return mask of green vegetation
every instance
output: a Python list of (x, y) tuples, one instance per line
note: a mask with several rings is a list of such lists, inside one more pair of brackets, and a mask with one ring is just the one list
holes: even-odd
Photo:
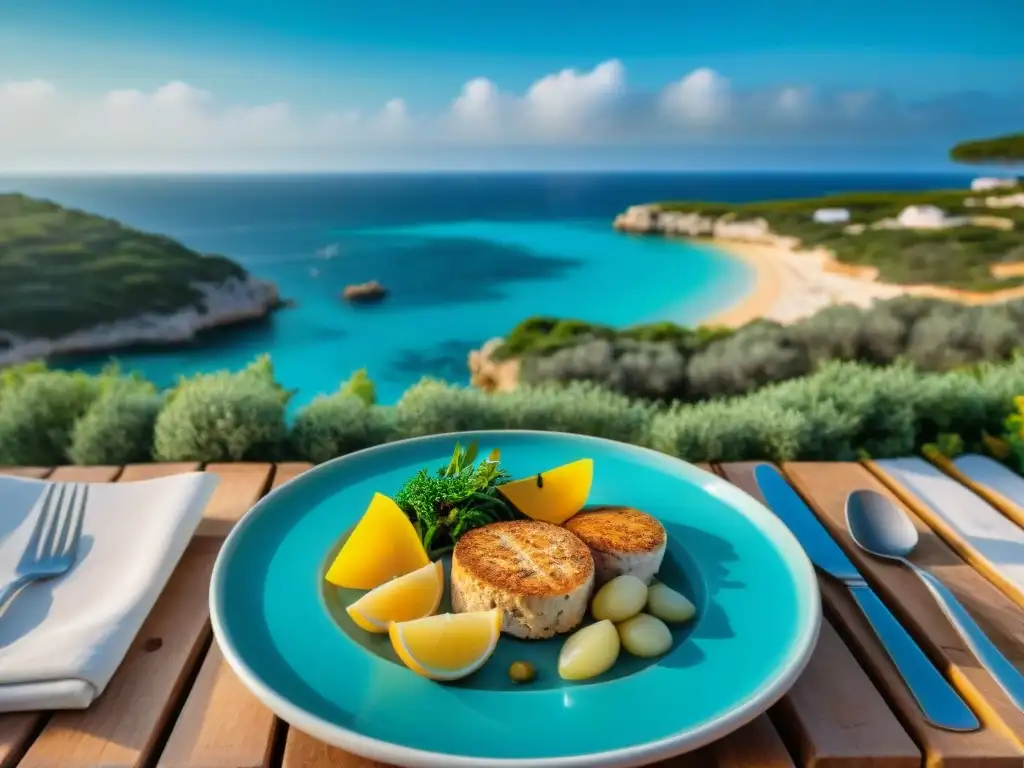
[(118, 464), (153, 457), (169, 461), (281, 460), (302, 459), (319, 462), (368, 446), (407, 437), (472, 429), (533, 429), (594, 435), (649, 447), (691, 461), (782, 460), (851, 460), (866, 455), (877, 458), (907, 455), (927, 444), (946, 443), (956, 434), (966, 451), (1018, 440), (1004, 458), (1022, 463), (1019, 399), (1024, 390), (1024, 356), (999, 363), (986, 363), (939, 373), (920, 372), (907, 362), (879, 367), (857, 362), (828, 362), (813, 374), (760, 388), (751, 394), (690, 404), (658, 405), (634, 399), (587, 382), (530, 387), (499, 396), (426, 378), (407, 391), (395, 406), (370, 405), (358, 396), (342, 393), (326, 396), (303, 408), (289, 429), (284, 410), (289, 394), (275, 382), (269, 359), (261, 358), (244, 370), (189, 377), (161, 397), (145, 382), (111, 369), (95, 376), (28, 366), (6, 371), (0, 382), (0, 465), (56, 465), (70, 461)]
[(957, 162), (969, 164), (1015, 164), (1024, 163), (1024, 132), (962, 142), (952, 147), (949, 154), (951, 159)]
[[(1006, 458), (1011, 458), (1021, 472), (1024, 473), (1024, 395), (1014, 398), (1016, 410), (1006, 419), (1004, 437), (1003, 441), (1009, 450)], [(998, 446), (993, 452), (999, 455)], [(991, 445), (991, 441), (986, 441), (986, 445)]]
[(414, 523), (418, 534), (431, 560), (451, 551), (464, 533), (492, 522), (522, 518), (522, 514), (509, 505), (496, 489), (513, 478), (500, 466), (498, 453), (494, 451), (474, 467), (478, 446), (475, 441), (464, 447), (456, 442), (452, 458), (446, 467), (433, 471), (424, 467), (407, 481), (395, 496), (395, 501)]
[(273, 368), (269, 357), (265, 355), (237, 374), (224, 371), (211, 374), (199, 374), (189, 379), (183, 379), (168, 394), (166, 403), (157, 416), (154, 426), (153, 456), (160, 461), (177, 461), (179, 456), (201, 453), (213, 457), (210, 461), (231, 461), (250, 460), (277, 455), (285, 443), (287, 434), (284, 409), (293, 393), (285, 390), (275, 381)]
[(190, 306), (201, 307), (202, 294), (194, 287), (195, 283), (221, 283), (231, 278), (246, 278), (246, 271), (225, 257), (201, 255), (166, 237), (143, 233), (126, 227), (117, 222), (18, 194), (1, 194), (0, 203), (0, 338), (6, 333), (25, 338), (55, 338), (104, 323), (133, 318), (146, 313), (169, 314)]
[(533, 317), (521, 322), (506, 336), (502, 345), (493, 353), (496, 360), (535, 355), (549, 355), (561, 349), (573, 347), (583, 342), (595, 339), (617, 340), (627, 339), (639, 342), (668, 342), (693, 352), (699, 351), (712, 341), (728, 337), (733, 333), (732, 329), (712, 327), (685, 328), (667, 321), (638, 325), (622, 330), (577, 320), (548, 317)]
[(576, 381), (594, 382), (635, 399), (690, 402), (750, 393), (767, 384), (809, 375), (827, 361), (854, 361), (881, 367), (904, 359), (921, 371), (940, 372), (971, 364), (1009, 359), (1018, 347), (1024, 347), (1024, 300), (985, 306), (969, 306), (932, 299), (903, 297), (874, 304), (870, 309), (833, 305), (804, 320), (785, 325), (759, 320), (735, 330), (702, 328), (694, 330), (665, 323), (635, 327), (621, 331), (571, 320), (536, 318), (524, 321), (510, 332), (495, 357), (521, 357), (520, 380), (528, 385), (559, 384)]
[[(660, 210), (696, 213), (712, 217), (730, 216), (738, 220), (764, 219), (775, 234), (798, 238), (806, 248), (821, 246), (830, 249), (841, 263), (877, 267), (881, 281), (899, 284), (931, 284), (978, 291), (994, 291), (1024, 284), (1020, 278), (997, 279), (991, 275), (991, 265), (1024, 261), (1024, 208), (991, 209), (966, 206), (965, 201), (973, 195), (965, 189), (924, 192), (851, 193), (813, 198), (742, 203), (668, 202), (657, 205)], [(934, 205), (951, 217), (984, 216), (1008, 219), (1014, 224), (1013, 229), (968, 225), (932, 230), (870, 228), (872, 224), (895, 217), (909, 205)], [(814, 211), (822, 208), (844, 208), (850, 212), (850, 222), (842, 224), (826, 224), (812, 221)], [(867, 229), (857, 234), (847, 231), (848, 224), (863, 224)]]

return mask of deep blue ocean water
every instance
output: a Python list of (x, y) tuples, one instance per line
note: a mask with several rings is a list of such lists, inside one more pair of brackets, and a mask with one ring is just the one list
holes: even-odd
[[(190, 348), (118, 353), (120, 362), (166, 386), (180, 374), (240, 367), (264, 350), (271, 353), (281, 382), (300, 391), (293, 405), (305, 403), (318, 393), (331, 391), (354, 370), (365, 366), (377, 385), (380, 402), (390, 403), (424, 374), (465, 383), (467, 352), (531, 315), (548, 314), (621, 326), (660, 318), (692, 324), (732, 304), (753, 286), (747, 267), (711, 249), (616, 234), (610, 227), (612, 218), (630, 204), (669, 199), (737, 201), (815, 195), (849, 190), (920, 189), (964, 186), (970, 175), (730, 174), (596, 174), (410, 175), (384, 174), (321, 176), (0, 178), (0, 190), (22, 192), (121, 220), (134, 227), (169, 235), (198, 250), (229, 256), (260, 277), (272, 280), (298, 306), (278, 313), (267, 323), (212, 334)], [(338, 299), (345, 284), (377, 279), (392, 292), (381, 305), (356, 307)], [(108, 356), (76, 359), (64, 364), (96, 370)]]

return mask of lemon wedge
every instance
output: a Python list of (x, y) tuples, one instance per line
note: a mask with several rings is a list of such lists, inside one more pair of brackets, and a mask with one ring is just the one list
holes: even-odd
[(389, 497), (376, 492), (367, 509), (338, 554), (326, 575), (326, 581), (341, 587), (356, 589), (373, 589), (396, 577), (405, 575), (431, 563), (413, 525), (398, 505)]
[(498, 486), (497, 490), (522, 513), (535, 520), (560, 525), (578, 512), (587, 502), (593, 479), (593, 459), (583, 459)]
[(437, 610), (443, 595), (444, 585), (444, 573), (441, 561), (437, 561), (383, 584), (367, 593), (347, 608), (347, 612), (356, 624), (368, 632), (386, 633), (391, 622), (404, 622), (430, 616)]
[(406, 666), (415, 673), (433, 680), (448, 681), (459, 679), (476, 671), (491, 657), (499, 639), (503, 616), (501, 608), (485, 611), (443, 614), (389, 625), (389, 634), (395, 652)]

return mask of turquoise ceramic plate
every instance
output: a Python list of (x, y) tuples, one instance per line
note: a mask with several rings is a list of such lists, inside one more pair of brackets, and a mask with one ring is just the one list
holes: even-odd
[[(634, 766), (690, 750), (727, 734), (759, 715), (790, 687), (811, 655), (820, 622), (820, 603), (813, 568), (788, 530), (764, 507), (722, 479), (659, 453), (606, 440), (546, 432), (475, 432), (407, 440), (356, 453), (317, 467), (269, 494), (237, 525), (220, 551), (211, 586), (211, 620), (223, 653), (243, 681), (274, 712), (307, 733), (349, 751), (390, 764), (438, 768), (503, 766)], [(401, 665), (384, 639), (364, 633), (348, 621), (343, 607), (355, 597), (324, 583), (323, 576), (332, 556), (376, 492), (393, 495), (417, 469), (446, 465), (456, 441), (478, 440), (482, 454), (500, 447), (502, 464), (517, 478), (588, 456), (594, 459), (594, 479), (589, 504), (630, 504), (661, 519), (670, 539), (660, 578), (692, 599), (699, 611), (693, 622), (675, 632), (674, 647), (661, 659), (642, 661), (623, 654), (610, 672), (592, 681), (569, 683), (558, 678), (555, 664), (561, 639), (529, 642), (503, 637), (494, 656), (480, 672), (455, 684), (440, 684), (420, 678)], [(517, 658), (533, 661), (539, 673), (533, 685), (516, 687), (507, 678), (508, 664)]]

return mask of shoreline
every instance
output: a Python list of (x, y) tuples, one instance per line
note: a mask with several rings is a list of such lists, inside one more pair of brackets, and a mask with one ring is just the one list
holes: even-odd
[(903, 295), (923, 293), (923, 286), (904, 286), (882, 283), (836, 268), (833, 256), (825, 248), (803, 251), (776, 244), (754, 243), (719, 238), (695, 239), (689, 241), (709, 244), (728, 257), (740, 260), (754, 270), (755, 286), (751, 291), (728, 308), (709, 317), (703, 324), (735, 327), (760, 318), (787, 324), (812, 315), (828, 306), (849, 304), (864, 308), (876, 300), (893, 298)]
[(734, 327), (762, 318), (786, 324), (808, 317), (829, 306), (848, 305), (866, 308), (876, 301), (905, 296), (931, 298), (974, 306), (1000, 303), (1024, 298), (1024, 285), (985, 293), (929, 284), (901, 285), (877, 281), (877, 272), (871, 268), (852, 267), (836, 260), (827, 248), (803, 250), (782, 244), (753, 243), (719, 238), (684, 238), (689, 242), (711, 245), (725, 255), (747, 264), (755, 272), (755, 286), (749, 293), (725, 309), (707, 318), (702, 324)]
[(758, 251), (771, 249), (771, 247), (737, 243), (733, 241), (709, 240), (711, 241), (687, 240), (694, 245), (705, 244), (727, 257), (744, 263), (752, 273), (753, 285), (744, 295), (732, 302), (724, 309), (718, 311), (702, 322), (703, 325), (716, 326), (737, 327), (769, 314), (781, 299), (783, 292), (784, 273), (779, 262)]
[(270, 314), (284, 306), (276, 287), (273, 283), (248, 276), (245, 280), (234, 278), (219, 284), (193, 283), (203, 296), (203, 308), (188, 306), (170, 314), (148, 314), (87, 328), (56, 338), (22, 338), (0, 331), (0, 369), (39, 359), (46, 360), (59, 357), (77, 357), (100, 354), (108, 355), (142, 347), (184, 347), (193, 343), (200, 335), (265, 320)]

